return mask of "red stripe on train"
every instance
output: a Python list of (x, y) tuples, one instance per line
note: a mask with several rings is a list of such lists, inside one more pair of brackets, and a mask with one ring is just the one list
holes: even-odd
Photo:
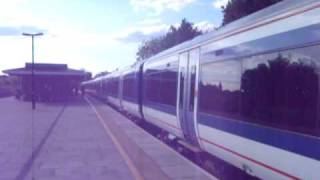
[(239, 153), (223, 146), (212, 142), (206, 139), (200, 137), (200, 140), (202, 140), (210, 144), (215, 146), (228, 152), (238, 156), (242, 158), (252, 162), (259, 165), (272, 171), (287, 177), (294, 180), (301, 180), (301, 179), (292, 175), (282, 171), (273, 167), (258, 161), (246, 156)]

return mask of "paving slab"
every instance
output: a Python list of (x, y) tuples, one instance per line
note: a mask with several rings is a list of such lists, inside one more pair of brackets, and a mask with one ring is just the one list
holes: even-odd
[(0, 180), (32, 180), (74, 180), (91, 180), (107, 179), (128, 180), (133, 179), (130, 171), (109, 137), (108, 137), (93, 111), (83, 99), (79, 98), (70, 103), (57, 103), (51, 104), (37, 103), (36, 110), (32, 111), (30, 103), (17, 100), (13, 98), (0, 99)]
[(36, 171), (35, 175), (36, 179), (51, 178), (55, 176), (58, 179), (75, 179), (92, 180), (101, 178), (110, 179), (133, 179), (130, 171), (112, 142), (105, 132), (94, 113), (87, 103), (81, 99), (80, 99), (77, 105), (68, 105), (52, 133), (50, 137), (47, 141), (43, 151), (39, 155), (36, 159), (35, 164)]
[(113, 133), (116, 134), (119, 140), (133, 160), (135, 164), (141, 172), (145, 179), (168, 179), (179, 180), (184, 179), (205, 180), (217, 179), (190, 161), (185, 158), (157, 139), (146, 132), (131, 121), (107, 105), (91, 97), (88, 97), (89, 102), (93, 104), (105, 123), (112, 128)]
[[(3, 164), (0, 165), (0, 179), (15, 179), (22, 170), (30, 157), (35, 146), (40, 143), (40, 138), (43, 134), (48, 129), (54, 118), (61, 108), (61, 107), (54, 106), (53, 108), (48, 108), (47, 106), (39, 107), (36, 113), (32, 111), (31, 103), (27, 102), (19, 101), (12, 97), (6, 98), (0, 98), (0, 142), (2, 142), (0, 145), (0, 160)], [(47, 118), (43, 121), (35, 122), (42, 119), (43, 114), (47, 114), (48, 110), (52, 112), (47, 115)]]
[[(104, 179), (127, 180), (133, 179), (154, 180), (164, 180), (197, 179), (206, 180), (215, 178), (149, 134), (116, 111), (105, 104), (91, 98), (87, 99), (80, 97), (68, 103), (37, 103), (36, 110), (32, 110), (30, 102), (19, 101), (11, 97), (0, 99), (0, 180), (100, 180)], [(106, 128), (110, 130), (108, 133)]]

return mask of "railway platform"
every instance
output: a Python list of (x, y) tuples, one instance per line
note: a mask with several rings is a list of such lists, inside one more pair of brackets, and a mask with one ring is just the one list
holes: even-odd
[(141, 180), (160, 180), (171, 179), (178, 180), (199, 179), (203, 180), (215, 178), (149, 134), (122, 115), (105, 104), (90, 97), (80, 97), (66, 103), (37, 104), (36, 110), (32, 111), (30, 103), (16, 100), (12, 97), (0, 99), (0, 180), (38, 180), (74, 180), (100, 180), (104, 179), (128, 180), (132, 179)]

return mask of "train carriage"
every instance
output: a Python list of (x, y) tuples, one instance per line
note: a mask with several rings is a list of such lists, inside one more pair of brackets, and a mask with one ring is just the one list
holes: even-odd
[(109, 74), (105, 77), (103, 79), (105, 80), (103, 80), (106, 85), (107, 89), (106, 88), (105, 94), (107, 94), (107, 99), (109, 103), (116, 107), (121, 109), (121, 84), (120, 77), (121, 73), (120, 71), (116, 71), (114, 72)]
[[(320, 177), (320, 56), (320, 2), (315, 0), (286, 0), (234, 22), (216, 31), (198, 37), (169, 49), (140, 63), (131, 69), (125, 71), (121, 78), (118, 72), (113, 74), (114, 79), (117, 79), (118, 95), (116, 100), (122, 99), (122, 106), (128, 111), (135, 112), (149, 122), (163, 129), (192, 146), (209, 153), (253, 175), (263, 179), (316, 179)], [(121, 89), (132, 89), (132, 93), (138, 94), (138, 99), (134, 99), (134, 107), (130, 111), (128, 107), (129, 98), (125, 95), (118, 96)], [(130, 85), (131, 77), (138, 78), (134, 85)]]
[(162, 128), (170, 132), (179, 137), (183, 137), (182, 132), (180, 128), (179, 121), (177, 117), (177, 90), (178, 82), (179, 60), (177, 55), (173, 55), (165, 58), (151, 60), (144, 63), (143, 72), (143, 97), (142, 110), (145, 120)]
[(140, 105), (141, 103), (141, 92), (140, 94), (141, 86), (140, 88), (141, 78), (140, 63), (137, 63), (133, 65), (122, 71), (120, 79), (121, 79), (121, 87), (122, 85), (121, 92), (121, 106), (124, 111), (138, 118), (143, 118), (142, 114), (142, 110)]
[(101, 85), (102, 83), (101, 78), (97, 78), (87, 81), (81, 83), (81, 88), (85, 89), (86, 93), (89, 93), (96, 96), (100, 96), (102, 95), (101, 90)]
[(318, 179), (320, 167), (319, 116), (320, 109), (319, 102), (319, 48), (320, 38), (318, 34), (320, 28), (319, 21), (319, 2), (308, 1), (312, 4), (305, 3), (284, 8), (288, 1), (268, 9), (269, 11), (276, 8), (287, 9), (288, 11), (243, 27), (238, 30), (234, 30), (232, 34), (216, 36), (212, 41), (201, 46), (199, 88), (198, 94), (199, 100), (197, 115), (198, 133), (198, 141), (205, 150), (258, 177), (270, 179)]

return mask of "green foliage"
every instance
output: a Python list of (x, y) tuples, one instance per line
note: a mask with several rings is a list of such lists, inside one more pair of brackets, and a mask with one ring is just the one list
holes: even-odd
[[(149, 58), (154, 55), (158, 54), (160, 52), (170, 48), (185, 41), (192, 39), (199, 35), (203, 33), (192, 25), (193, 24), (185, 19), (183, 19), (179, 27), (177, 28), (173, 26), (170, 27), (168, 32), (163, 36), (146, 41), (142, 43), (138, 50), (137, 55), (137, 61)], [(224, 25), (255, 12), (267, 7), (283, 0), (230, 0), (226, 6), (227, 7), (222, 7), (223, 15), (224, 15), (222, 25)]]
[[(109, 74), (109, 72), (108, 71), (105, 71), (103, 72), (98, 73), (93, 77), (96, 78)], [(89, 79), (91, 79), (90, 77)]]
[(227, 7), (222, 7), (224, 16), (222, 25), (225, 25), (240, 18), (248, 15), (278, 2), (283, 1), (281, 0), (230, 0), (226, 6)]
[(156, 38), (152, 39), (142, 43), (142, 44), (139, 48), (137, 54), (137, 60), (141, 60), (146, 59), (162, 51), (170, 48), (185, 41), (192, 39), (197, 36), (203, 33), (195, 27), (193, 27), (193, 24), (185, 19), (184, 18), (181, 22), (180, 26), (177, 28), (173, 26), (170, 27), (168, 32), (163, 36)]

